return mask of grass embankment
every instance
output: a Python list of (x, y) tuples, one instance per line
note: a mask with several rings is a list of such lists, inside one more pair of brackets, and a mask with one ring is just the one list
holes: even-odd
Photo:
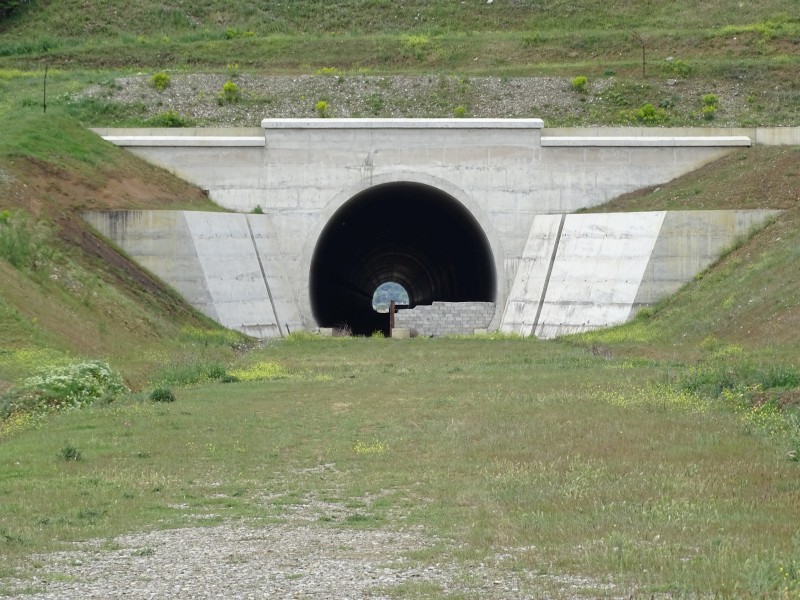
[[(4, 352), (23, 347), (48, 348), (73, 355), (107, 358), (123, 370), (132, 384), (141, 385), (156, 362), (146, 358), (148, 351), (168, 347), (181, 353), (180, 330), (185, 327), (216, 329), (217, 325), (202, 317), (171, 290), (97, 237), (82, 222), (79, 211), (124, 208), (192, 208), (218, 210), (201, 191), (107, 143), (57, 110), (45, 115), (13, 109), (1, 116), (4, 128), (0, 146), (0, 225), (3, 229), (0, 242), (2, 286), (0, 290), (0, 343)], [(0, 390), (11, 385), (13, 375), (0, 367)]]
[[(470, 564), (495, 561), (499, 551), (523, 581), (522, 593), (559, 596), (579, 580), (590, 597), (601, 593), (770, 594), (798, 590), (797, 508), (800, 498), (796, 464), (785, 457), (796, 442), (774, 410), (738, 408), (731, 395), (727, 407), (688, 393), (691, 377), (674, 388), (657, 387), (664, 366), (645, 360), (616, 360), (592, 356), (580, 349), (532, 340), (452, 340), (302, 339), (274, 344), (241, 360), (238, 382), (176, 389), (177, 401), (168, 405), (133, 399), (52, 417), (44, 428), (30, 430), (3, 441), (0, 488), (4, 508), (0, 528), (7, 577), (19, 567), (30, 576), (38, 569), (23, 559), (32, 553), (57, 549), (67, 542), (153, 528), (238, 521), (255, 527), (295, 520), (299, 509), (318, 527), (394, 528), (420, 525), (441, 540), (431, 549), (412, 554), (422, 565), (462, 564), (466, 583)], [(439, 597), (443, 591), (429, 588), (427, 597)], [(398, 596), (415, 591), (395, 589)]]
[[(696, 125), (711, 122), (790, 125), (798, 122), (800, 95), (798, 88), (800, 27), (792, 0), (774, 0), (732, 7), (725, 1), (650, 3), (585, 1), (579, 2), (404, 2), (340, 2), (334, 7), (312, 0), (256, 5), (244, 2), (195, 2), (190, 6), (170, 6), (148, 1), (130, 7), (121, 2), (31, 3), (0, 25), (0, 66), (10, 72), (17, 68), (38, 73), (32, 84), (41, 83), (43, 64), (67, 72), (74, 82), (61, 99), (70, 102), (72, 112), (94, 125), (145, 124), (154, 117), (137, 102), (113, 102), (114, 78), (142, 71), (149, 73), (206, 71), (263, 74), (406, 75), (454, 74), (463, 80), (473, 76), (519, 77), (552, 76), (565, 77), (564, 93), (579, 96), (585, 107), (584, 115), (565, 115), (556, 102), (523, 106), (519, 115), (542, 117), (550, 124), (592, 124)], [(107, 86), (105, 97), (88, 99), (77, 94), (88, 79)], [(273, 98), (253, 98), (242, 88), (241, 100), (264, 112)], [(704, 114), (699, 100), (703, 94), (720, 94), (722, 102)], [(589, 85), (575, 92), (566, 82), (577, 76), (589, 77)], [(470, 115), (470, 95), (465, 93), (459, 104)], [(38, 94), (14, 102), (38, 103)], [(657, 112), (637, 112), (647, 103)], [(384, 98), (385, 106), (391, 106), (394, 98)]]
[(645, 310), (634, 323), (618, 328), (594, 332), (573, 338), (583, 343), (613, 347), (615, 351), (628, 351), (664, 357), (676, 356), (686, 361), (699, 357), (703, 346), (734, 346), (747, 354), (781, 362), (797, 363), (800, 358), (800, 272), (797, 266), (800, 255), (800, 149), (793, 147), (757, 148), (733, 153), (723, 159), (665, 185), (629, 194), (589, 211), (758, 209), (771, 208), (783, 210), (782, 214), (753, 235), (738, 240), (721, 260), (709, 270), (698, 275), (677, 294), (666, 299), (650, 310)]

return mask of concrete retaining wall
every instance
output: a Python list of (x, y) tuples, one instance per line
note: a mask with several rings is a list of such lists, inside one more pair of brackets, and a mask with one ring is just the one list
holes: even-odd
[(421, 336), (467, 335), (474, 333), (475, 329), (487, 329), (495, 313), (495, 303), (489, 302), (435, 302), (431, 305), (418, 306), (412, 309), (400, 309), (395, 315), (395, 326), (399, 328), (413, 329)]

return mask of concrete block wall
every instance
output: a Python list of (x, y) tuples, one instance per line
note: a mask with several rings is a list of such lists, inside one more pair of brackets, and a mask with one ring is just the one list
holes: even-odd
[(415, 329), (420, 336), (466, 335), (473, 333), (475, 329), (487, 329), (495, 313), (495, 302), (435, 302), (431, 305), (423, 305), (410, 309), (399, 309), (395, 316), (395, 326), (399, 328)]

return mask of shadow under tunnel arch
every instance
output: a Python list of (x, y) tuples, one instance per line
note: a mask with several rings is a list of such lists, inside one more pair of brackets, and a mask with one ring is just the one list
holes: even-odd
[(312, 312), (320, 327), (349, 327), (356, 335), (368, 335), (377, 330), (388, 332), (388, 315), (375, 312), (372, 306), (373, 294), (378, 286), (389, 281), (400, 283), (408, 293), (410, 305), (430, 304), (434, 301), (494, 301), (496, 292), (495, 264), (489, 242), (475, 218), (463, 205), (449, 195), (433, 187), (416, 183), (403, 182), (379, 185), (359, 193), (341, 207), (331, 218), (317, 241), (311, 261), (309, 289)]

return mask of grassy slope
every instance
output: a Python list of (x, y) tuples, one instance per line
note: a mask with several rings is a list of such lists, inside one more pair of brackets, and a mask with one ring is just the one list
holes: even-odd
[(800, 270), (797, 266), (800, 255), (800, 149), (791, 147), (756, 147), (734, 153), (714, 163), (665, 185), (628, 194), (594, 210), (599, 211), (723, 209), (738, 208), (746, 209), (775, 208), (785, 211), (782, 215), (672, 297), (659, 304), (650, 320), (641, 319), (626, 327), (580, 336), (591, 343), (606, 343), (637, 352), (667, 356), (696, 357), (703, 340), (715, 340), (740, 346), (751, 352), (796, 363), (800, 355), (800, 339), (796, 334), (800, 325)]
[(591, 343), (608, 343), (637, 352), (654, 353), (661, 356), (675, 354), (692, 357), (704, 339), (715, 339), (795, 363), (800, 357), (800, 271), (797, 266), (800, 255), (800, 147), (755, 148), (737, 151), (714, 163), (663, 186), (640, 191), (619, 198), (594, 210), (603, 211), (773, 208), (785, 210), (782, 215), (674, 296), (659, 304), (651, 319), (638, 321), (622, 328), (580, 336)]
[[(7, 263), (0, 263), (4, 284), (0, 290), (0, 344), (5, 348), (46, 347), (81, 356), (105, 357), (123, 370), (134, 385), (142, 383), (146, 370), (154, 368), (153, 359), (146, 359), (149, 350), (170, 348), (177, 351), (176, 340), (182, 327), (216, 327), (165, 286), (95, 236), (79, 217), (79, 211), (124, 208), (189, 208), (217, 210), (199, 190), (105, 142), (69, 118), (58, 114), (38, 115), (22, 111), (5, 120), (9, 125), (0, 144), (0, 209), (21, 210), (46, 227), (47, 239), (37, 243), (48, 256), (37, 269), (15, 269)], [(11, 375), (0, 370), (0, 384)]]

